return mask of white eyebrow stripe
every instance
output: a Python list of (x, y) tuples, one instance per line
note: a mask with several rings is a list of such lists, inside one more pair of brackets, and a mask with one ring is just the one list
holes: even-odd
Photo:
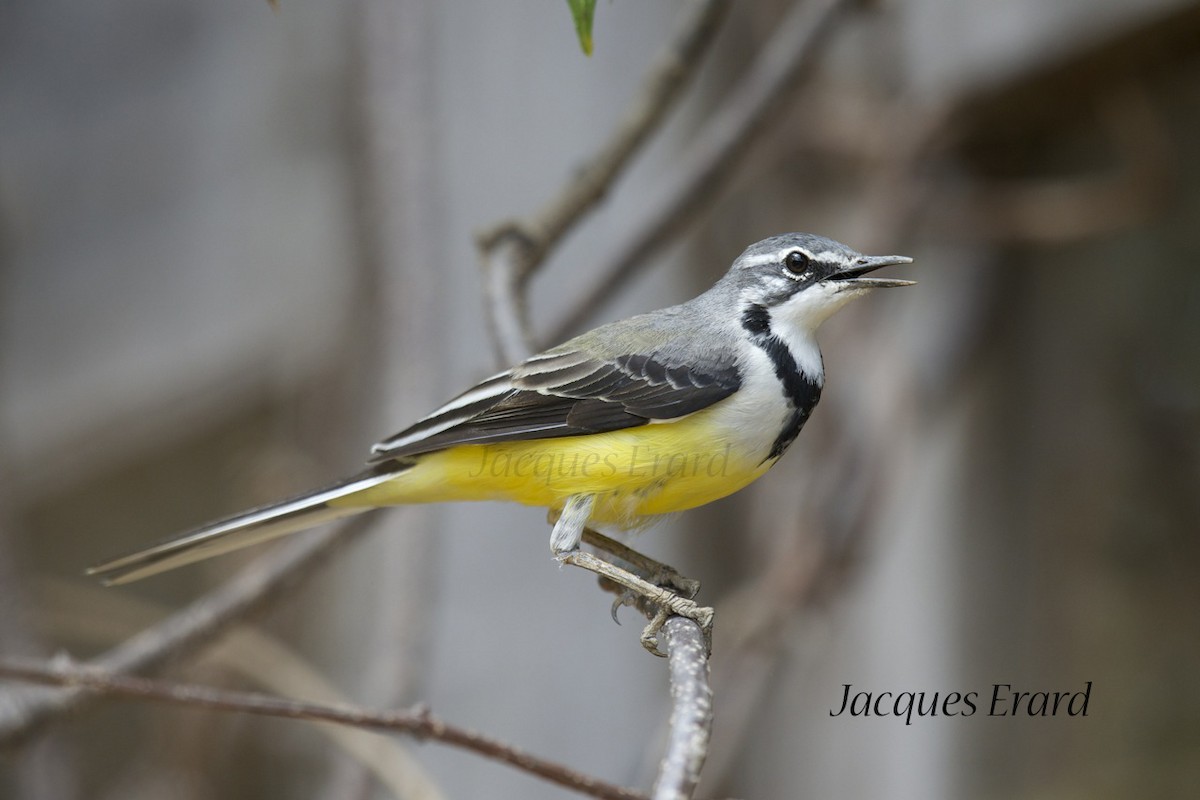
[(769, 254), (764, 254), (742, 259), (739, 264), (744, 267), (751, 267), (765, 264), (782, 262), (785, 256), (789, 253), (798, 251), (804, 254), (814, 261), (846, 265), (852, 263), (855, 257), (852, 255), (848, 260), (845, 253), (831, 250), (825, 250), (813, 253), (801, 247), (791, 246)]
[(780, 262), (786, 254), (798, 250), (810, 256), (812, 255), (802, 248), (794, 247), (788, 247), (771, 254), (760, 255), (744, 259), (740, 262), (742, 266), (755, 266), (763, 264)]

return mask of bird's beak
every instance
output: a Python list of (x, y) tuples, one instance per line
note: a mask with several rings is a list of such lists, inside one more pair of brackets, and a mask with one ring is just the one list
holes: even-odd
[(916, 281), (861, 277), (882, 267), (912, 263), (912, 259), (904, 256), (890, 255), (892, 256), (861, 256), (855, 260), (854, 265), (830, 276), (827, 280), (850, 284), (857, 288), (882, 288), (914, 285)]

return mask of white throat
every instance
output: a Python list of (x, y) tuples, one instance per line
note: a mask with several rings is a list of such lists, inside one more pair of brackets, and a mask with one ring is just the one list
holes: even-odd
[(772, 309), (772, 318), (778, 320), (781, 327), (787, 326), (806, 331), (810, 337), (814, 336), (821, 324), (850, 301), (867, 293), (869, 289), (856, 289), (844, 284), (832, 283), (825, 283), (815, 285), (793, 296), (783, 303)]
[(786, 345), (800, 370), (819, 386), (824, 384), (823, 360), (815, 336), (815, 327), (796, 325), (786, 313), (781, 313), (781, 309), (786, 309), (786, 305), (770, 311), (771, 332)]

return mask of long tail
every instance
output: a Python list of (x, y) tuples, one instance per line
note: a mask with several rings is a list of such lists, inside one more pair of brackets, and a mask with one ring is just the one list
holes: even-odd
[(332, 505), (334, 501), (383, 483), (396, 477), (397, 472), (378, 469), (364, 472), (328, 487), (277, 503), (257, 508), (213, 522), (163, 541), (155, 545), (90, 568), (86, 574), (97, 576), (107, 585), (123, 584), (278, 537), (303, 530), (322, 523), (368, 510), (372, 506)]

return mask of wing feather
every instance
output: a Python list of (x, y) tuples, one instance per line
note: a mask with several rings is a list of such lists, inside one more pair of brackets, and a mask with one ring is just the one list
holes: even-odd
[(664, 354), (631, 354), (603, 360), (576, 349), (539, 354), (507, 373), (494, 376), (452, 400), (406, 430), (374, 446), (372, 464), (461, 445), (581, 435), (617, 430), (685, 416), (707, 407), (733, 394), (741, 385), (741, 375), (734, 357), (709, 356), (699, 363), (682, 363)]

